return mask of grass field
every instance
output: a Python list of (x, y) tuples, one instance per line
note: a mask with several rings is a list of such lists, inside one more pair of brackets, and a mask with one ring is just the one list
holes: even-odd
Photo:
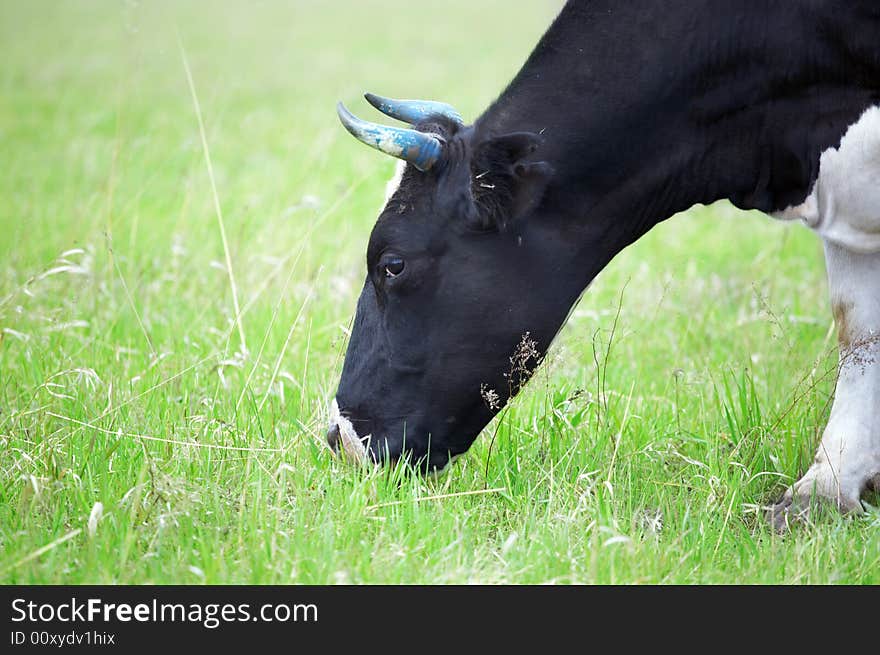
[(0, 6), (0, 534), (0, 583), (880, 583), (880, 511), (853, 519), (827, 518), (780, 538), (761, 522), (761, 512), (810, 462), (831, 405), (837, 349), (819, 241), (807, 231), (721, 204), (688, 212), (662, 224), (611, 263), (586, 294), (531, 385), (447, 475), (434, 479), (345, 467), (324, 446), (325, 414), (341, 369), (347, 330), (364, 272), (363, 251), (394, 162), (356, 143), (337, 123), (333, 104), (340, 98), (360, 114), (376, 118), (358, 96), (363, 91), (448, 100), (472, 120), (514, 74), (561, 3), (447, 2), (422, 11), (407, 3), (3, 2)]

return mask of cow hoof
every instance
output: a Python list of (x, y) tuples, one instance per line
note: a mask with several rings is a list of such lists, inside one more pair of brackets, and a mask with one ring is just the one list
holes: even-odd
[(811, 505), (810, 499), (802, 496), (796, 496), (792, 494), (791, 489), (788, 489), (780, 501), (772, 506), (769, 510), (766, 517), (771, 527), (776, 533), (781, 534), (787, 533), (791, 529), (793, 525), (805, 522), (809, 516)]
[(864, 511), (858, 499), (848, 499), (839, 495), (830, 497), (815, 493), (815, 488), (797, 484), (792, 488), (788, 489), (781, 500), (770, 508), (766, 516), (768, 522), (775, 532), (782, 534), (789, 532), (794, 525), (803, 524), (821, 514), (831, 515), (854, 514)]

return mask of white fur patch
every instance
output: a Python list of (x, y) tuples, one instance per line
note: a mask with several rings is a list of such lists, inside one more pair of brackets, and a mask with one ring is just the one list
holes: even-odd
[(369, 461), (365, 445), (369, 441), (371, 434), (362, 438), (358, 435), (351, 422), (340, 413), (337, 400), (334, 398), (331, 404), (330, 411), (330, 425), (335, 425), (339, 428), (340, 438), (344, 455), (349, 460), (355, 462), (364, 462)]
[(789, 489), (786, 498), (803, 500), (815, 495), (832, 501), (843, 511), (860, 511), (860, 494), (868, 485), (880, 480), (880, 107), (869, 108), (847, 131), (838, 148), (830, 148), (821, 155), (819, 175), (813, 190), (802, 205), (777, 214), (777, 218), (788, 219), (799, 218), (819, 234), (824, 242), (829, 285), (840, 345), (839, 374), (832, 411), (813, 464), (802, 478)]
[(382, 209), (384, 209), (391, 197), (392, 197), (399, 187), (406, 167), (406, 162), (402, 161), (398, 161), (395, 168), (395, 171), (391, 179), (386, 183), (385, 196)]
[(818, 178), (811, 192), (802, 204), (773, 214), (775, 218), (784, 220), (801, 219), (827, 242), (836, 244), (852, 252), (867, 253), (880, 251), (880, 105), (866, 110), (855, 124), (849, 127), (837, 148), (830, 148), (821, 154)]

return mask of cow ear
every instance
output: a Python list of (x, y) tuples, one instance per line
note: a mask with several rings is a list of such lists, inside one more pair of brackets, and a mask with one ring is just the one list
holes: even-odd
[(515, 132), (491, 138), (483, 142), (477, 151), (474, 170), (474, 193), (480, 213), (480, 221), (483, 225), (500, 228), (532, 211), (542, 199), (553, 170), (549, 163), (543, 161), (531, 162), (526, 160), (541, 146), (542, 139), (539, 135), (527, 132)]
[(514, 166), (514, 179), (512, 199), (510, 210), (512, 221), (526, 215), (536, 208), (543, 197), (554, 170), (551, 165), (544, 161), (525, 164), (518, 164)]
[(486, 149), (493, 151), (494, 157), (505, 160), (512, 165), (522, 160), (538, 149), (542, 142), (542, 138), (537, 134), (529, 132), (515, 132), (492, 138), (485, 145)]

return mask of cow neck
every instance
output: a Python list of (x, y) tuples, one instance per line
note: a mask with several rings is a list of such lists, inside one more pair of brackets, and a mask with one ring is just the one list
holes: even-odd
[[(745, 12), (735, 3), (707, 0), (678, 9), (667, 9), (650, 2), (623, 3), (597, 0), (567, 4), (506, 90), (476, 122), (478, 133), (493, 134), (524, 130), (542, 134), (545, 142), (533, 157), (549, 161), (557, 172), (536, 215), (561, 230), (578, 232), (583, 246), (595, 254), (598, 241), (607, 260), (662, 220), (695, 204), (728, 199), (741, 208), (774, 211), (804, 200), (817, 176), (819, 153), (838, 142), (846, 127), (880, 96), (880, 41), (867, 39), (880, 24), (837, 26), (833, 14), (790, 10), (788, 3), (769, 3), (760, 11)], [(846, 51), (832, 39), (816, 40), (818, 29), (849, 31)], [(856, 70), (852, 59), (861, 47), (863, 55)], [(784, 38), (771, 26), (785, 24)]]

